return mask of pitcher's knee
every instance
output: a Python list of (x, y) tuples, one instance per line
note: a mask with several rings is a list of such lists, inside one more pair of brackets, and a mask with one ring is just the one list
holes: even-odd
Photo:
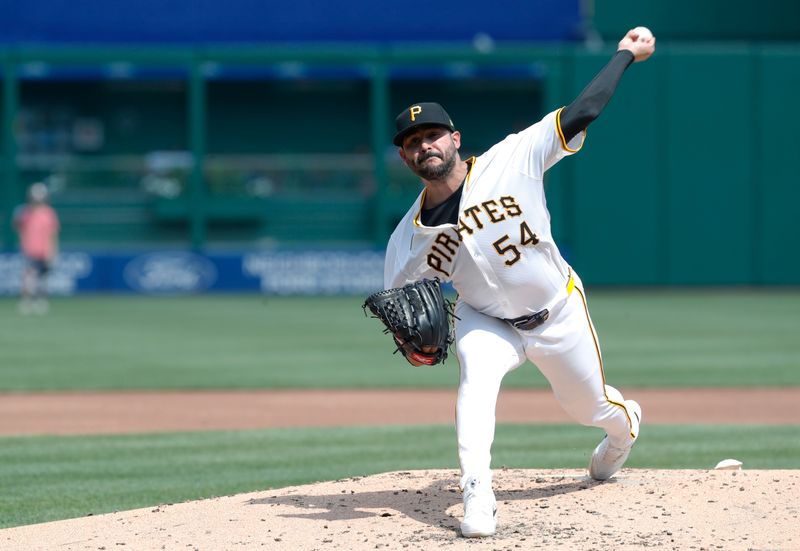
[(561, 401), (562, 407), (575, 421), (585, 426), (598, 427), (615, 434), (629, 430), (629, 421), (623, 404), (618, 404), (609, 401), (602, 395), (594, 400), (582, 400), (565, 402)]

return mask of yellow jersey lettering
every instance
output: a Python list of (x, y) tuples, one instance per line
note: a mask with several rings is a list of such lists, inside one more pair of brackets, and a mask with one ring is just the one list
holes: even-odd
[(478, 216), (479, 208), (478, 206), (473, 206), (468, 208), (464, 212), (464, 214), (472, 217), (478, 229), (482, 229), (483, 225), (480, 220)]
[(427, 263), (431, 268), (447, 277), (449, 277), (450, 274), (442, 268), (443, 260), (439, 256), (433, 253), (429, 253), (427, 256)]
[(509, 217), (513, 217), (518, 216), (522, 213), (521, 209), (514, 198), (510, 196), (504, 196), (500, 198), (500, 202)]
[(527, 245), (535, 245), (539, 243), (539, 238), (531, 229), (528, 225), (526, 221), (523, 220), (520, 225), (520, 244), (524, 246)]
[(487, 213), (492, 223), (496, 223), (505, 220), (505, 215), (500, 214), (498, 218), (498, 211), (496, 207), (497, 205), (496, 201), (492, 199), (481, 203), (484, 209)]
[[(521, 254), (518, 248), (512, 243), (504, 243), (510, 240), (510, 236), (506, 234), (494, 242), (493, 245), (498, 254), (506, 258), (504, 262), (507, 266), (511, 266), (521, 259)], [(506, 257), (507, 253), (510, 253), (510, 257)]]
[(435, 246), (432, 246), (432, 250), (439, 255), (440, 255), (445, 258), (448, 262), (452, 262), (452, 257), (439, 248)]
[(444, 233), (440, 233), (435, 240), (436, 243), (444, 247), (451, 255), (455, 254), (460, 243), (448, 235)]
[(459, 239), (459, 241), (463, 241), (462, 231), (466, 232), (467, 235), (471, 235), (475, 232), (470, 227), (465, 224), (463, 220), (459, 219), (459, 224), (456, 229), (455, 229)]

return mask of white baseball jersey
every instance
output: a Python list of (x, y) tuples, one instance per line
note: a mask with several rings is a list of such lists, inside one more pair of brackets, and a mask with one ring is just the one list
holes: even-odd
[(542, 120), (522, 131), (508, 136), (485, 153), (468, 161), (469, 167), (460, 202), (458, 223), (430, 227), (422, 226), (419, 215), (426, 195), (424, 190), (394, 231), (387, 246), (384, 280), (385, 288), (394, 288), (419, 279), (437, 277), (444, 281), (451, 281), (460, 298), (479, 312), (498, 318), (514, 318), (539, 311), (566, 297), (570, 269), (553, 240), (543, 186), (544, 172), (564, 157), (578, 151), (582, 146), (586, 132), (581, 132), (568, 143), (564, 139), (559, 120), (561, 109), (547, 114)]

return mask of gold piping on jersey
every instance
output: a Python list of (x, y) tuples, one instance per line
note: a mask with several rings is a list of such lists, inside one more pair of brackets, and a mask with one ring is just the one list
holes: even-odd
[(584, 133), (584, 138), (581, 142), (577, 149), (572, 149), (569, 147), (562, 130), (561, 125), (560, 117), (564, 107), (561, 107), (556, 113), (556, 130), (560, 140), (562, 148), (566, 151), (572, 153), (578, 152), (582, 148), (585, 137), (585, 128), (582, 132)]
[(419, 203), (419, 207), (418, 211), (413, 220), (413, 224), (418, 227), (422, 227), (422, 224), (420, 222), (421, 213), (422, 209), (422, 205), (424, 205), (425, 198), (427, 193), (427, 188), (424, 188), (422, 192), (421, 197)]
[(469, 186), (472, 170), (476, 161), (476, 158), (477, 157), (473, 156), (466, 160), (466, 162), (468, 166), (468, 171), (466, 176), (464, 186), (465, 184), (465, 189)]
[(575, 288), (575, 281), (573, 276), (570, 271), (570, 273), (567, 285), (567, 294), (569, 297)]
[(631, 438), (636, 438), (638, 435), (633, 433), (633, 424), (630, 416), (624, 404), (610, 399), (605, 390), (605, 379), (603, 367), (603, 362), (595, 329), (591, 321), (585, 297), (581, 289), (574, 286), (574, 280), (570, 277), (574, 289), (577, 290), (582, 300), (585, 314), (590, 327), (599, 363), (602, 382), (603, 384), (603, 391), (606, 401), (613, 405), (621, 408), (625, 414), (631, 429), (630, 434)]

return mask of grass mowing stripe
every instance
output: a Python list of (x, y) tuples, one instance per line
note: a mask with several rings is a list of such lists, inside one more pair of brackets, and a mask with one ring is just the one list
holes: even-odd
[[(458, 473), (454, 428), (449, 426), (378, 427), (374, 428), (341, 428), (73, 437), (0, 437), (0, 527), (5, 527), (230, 494), (389, 471), (429, 468), (446, 468)], [(720, 460), (731, 456), (743, 461), (746, 468), (800, 468), (800, 426), (664, 426), (646, 427), (627, 466), (642, 468), (711, 468)], [(570, 425), (500, 425), (496, 434), (493, 465), (520, 468), (574, 468), (586, 466), (589, 455), (601, 436), (599, 430)]]
[[(256, 295), (188, 297), (80, 296), (54, 300), (49, 316), (19, 316), (14, 299), (0, 300), (0, 390), (31, 390), (226, 388), (369, 388), (455, 387), (458, 380), (457, 361), (451, 360), (443, 367), (412, 369), (397, 355), (391, 355), (391, 344), (376, 320), (366, 317), (361, 310), (362, 297), (328, 297), (266, 298)], [(796, 290), (766, 291), (589, 291), (590, 309), (600, 336), (608, 378), (618, 386), (800, 386), (800, 339), (795, 338), (800, 308), (800, 293)], [(533, 366), (527, 365), (507, 376), (506, 386), (546, 386), (544, 379)]]

